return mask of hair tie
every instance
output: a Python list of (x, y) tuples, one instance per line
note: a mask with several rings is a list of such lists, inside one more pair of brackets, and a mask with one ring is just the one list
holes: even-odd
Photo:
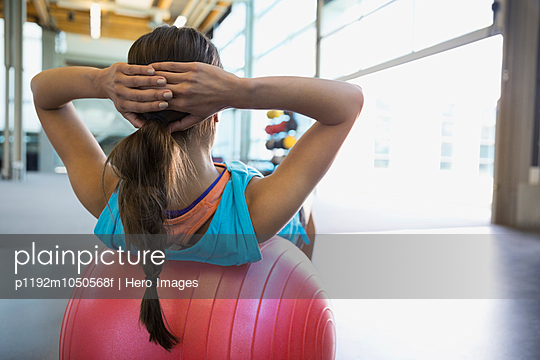
[(169, 122), (165, 117), (160, 114), (156, 113), (149, 113), (145, 114), (145, 120), (148, 121), (152, 120), (156, 120), (160, 122), (165, 125), (168, 125), (169, 123)]
[(152, 288), (153, 287), (157, 287), (158, 285), (159, 276), (155, 275), (145, 276), (145, 282), (149, 281), (152, 283), (148, 287)]

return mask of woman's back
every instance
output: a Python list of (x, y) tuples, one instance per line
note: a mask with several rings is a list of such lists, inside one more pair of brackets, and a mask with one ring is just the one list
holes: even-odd
[[(255, 176), (263, 177), (257, 170), (237, 161), (232, 161), (225, 164), (228, 176), (222, 176), (224, 184), (223, 190), (219, 195), (218, 202), (212, 217), (208, 222), (203, 236), (195, 236), (196, 240), (193, 245), (182, 249), (177, 248), (188, 232), (185, 221), (174, 221), (178, 218), (167, 219), (166, 223), (169, 234), (177, 234), (182, 240), (169, 237), (172, 241), (167, 248), (167, 259), (206, 262), (219, 265), (237, 265), (259, 261), (261, 257), (256, 234), (252, 224), (244, 193), (249, 182)], [(126, 248), (123, 235), (124, 230), (118, 209), (118, 193), (114, 192), (109, 201), (109, 206), (105, 208), (98, 219), (94, 232), (104, 243), (108, 247), (113, 249)], [(295, 243), (301, 238), (306, 244), (310, 243), (306, 233), (296, 215), (282, 230), (279, 235)], [(197, 211), (191, 216), (195, 217), (202, 212)], [(205, 202), (203, 207), (210, 208)], [(202, 228), (196, 225), (197, 230)]]

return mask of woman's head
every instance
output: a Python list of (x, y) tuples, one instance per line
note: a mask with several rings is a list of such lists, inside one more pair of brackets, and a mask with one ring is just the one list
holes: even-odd
[(193, 28), (185, 27), (180, 28), (165, 25), (157, 28), (152, 32), (144, 35), (134, 42), (129, 51), (128, 56), (128, 64), (145, 65), (157, 62), (200, 62), (222, 67), (218, 52), (216, 48), (207, 37)]
[[(168, 122), (180, 120), (188, 114), (173, 111), (159, 111), (161, 112), (138, 114), (145, 122), (141, 128), (121, 141), (110, 153), (107, 163), (120, 180), (118, 187), (118, 201), (120, 217), (124, 228), (127, 249), (134, 247), (143, 253), (148, 249), (150, 254), (156, 250), (165, 251), (167, 230), (164, 225), (167, 209), (186, 202), (182, 191), (187, 183), (193, 183), (194, 177), (193, 164), (189, 155), (193, 147), (199, 147), (209, 155), (215, 132), (215, 120), (211, 117), (184, 131), (171, 134), (168, 128)], [(128, 57), (129, 64), (146, 65), (157, 62), (202, 62), (221, 67), (221, 63), (216, 49), (209, 39), (195, 29), (163, 26), (139, 38), (131, 47)], [(180, 340), (167, 328), (162, 312), (156, 287), (152, 286), (146, 289), (141, 306), (139, 319), (149, 332), (150, 340), (169, 350)], [(162, 271), (162, 265), (154, 265), (149, 257), (144, 261), (143, 269), (147, 278), (153, 283)]]
[[(201, 62), (223, 68), (217, 49), (207, 37), (195, 29), (187, 27), (178, 28), (174, 26), (163, 25), (150, 33), (144, 35), (134, 42), (128, 53), (128, 63), (134, 65), (147, 65), (158, 62)], [(173, 136), (178, 140), (182, 138), (191, 140), (194, 136), (198, 139), (208, 139), (212, 145), (215, 132), (215, 121), (210, 118), (189, 129)], [(138, 115), (144, 120), (150, 120), (157, 117), (165, 122), (170, 122), (179, 120), (188, 115), (185, 113), (165, 110), (160, 112), (141, 114)]]

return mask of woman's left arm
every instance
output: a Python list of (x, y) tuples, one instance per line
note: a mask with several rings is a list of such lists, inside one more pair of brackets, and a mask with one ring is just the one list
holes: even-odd
[(34, 77), (31, 83), (36, 111), (47, 136), (66, 167), (73, 190), (84, 207), (97, 218), (105, 206), (118, 181), (110, 170), (105, 171), (105, 186), (106, 198), (103, 194), (102, 176), (106, 157), (95, 138), (78, 115), (71, 100), (86, 98), (111, 98), (119, 112), (136, 127), (143, 125), (134, 113), (158, 111), (169, 105), (163, 99), (167, 98), (169, 91), (165, 89), (160, 90), (150, 89), (145, 91), (136, 88), (146, 86), (161, 86), (165, 84), (163, 76), (153, 76), (154, 70), (149, 66), (135, 66), (122, 63), (117, 63), (103, 70), (86, 67), (72, 67), (58, 68), (44, 71)]

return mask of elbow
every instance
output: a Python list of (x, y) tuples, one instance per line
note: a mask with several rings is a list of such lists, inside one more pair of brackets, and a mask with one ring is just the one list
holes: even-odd
[(36, 75), (31, 79), (30, 86), (32, 93), (35, 95), (38, 89), (39, 85), (39, 80), (41, 73), (39, 73)]
[(34, 76), (30, 82), (30, 87), (33, 94), (33, 103), (37, 110), (54, 110), (60, 107), (56, 106), (50, 104), (51, 98), (50, 94), (51, 92), (50, 88), (50, 84), (48, 84), (49, 79), (48, 75), (44, 74), (45, 71)]
[(350, 107), (350, 114), (348, 117), (353, 124), (357, 119), (358, 119), (363, 108), (364, 102), (364, 96), (363, 89), (358, 85), (350, 84), (351, 88), (350, 93), (350, 97), (349, 101)]
[(357, 107), (356, 108), (356, 113), (355, 120), (359, 117), (364, 105), (364, 96), (363, 89), (358, 85), (354, 85), (356, 91), (355, 94), (355, 103)]
[(33, 77), (30, 83), (30, 87), (33, 94), (34, 104), (37, 107), (39, 107), (39, 103), (40, 95), (39, 97), (40, 91), (40, 84), (41, 72)]

